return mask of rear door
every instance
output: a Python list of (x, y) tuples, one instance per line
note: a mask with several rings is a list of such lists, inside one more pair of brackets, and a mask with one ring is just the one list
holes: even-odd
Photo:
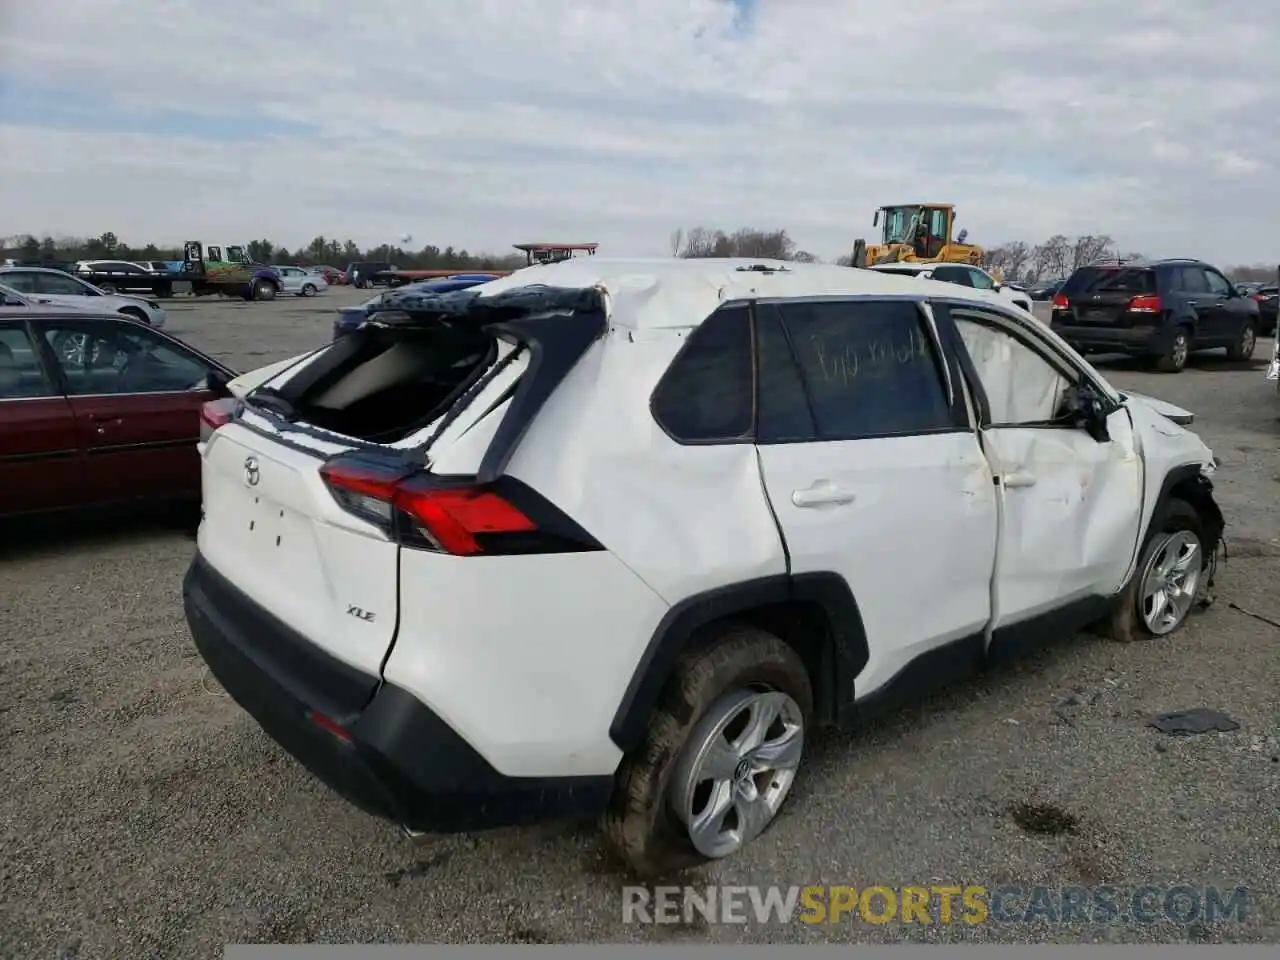
[(0, 321), (0, 515), (11, 515), (77, 505), (92, 499), (94, 492), (83, 480), (83, 457), (71, 404), (59, 391), (24, 321), (8, 319)]
[(859, 604), (872, 656), (857, 680), (858, 697), (876, 690), (921, 654), (959, 639), (979, 642), (989, 620), (997, 531), (997, 509), (992, 477), (965, 408), (957, 371), (945, 366), (925, 314), (913, 300), (850, 300), (784, 302), (758, 305), (759, 368), (758, 449), (764, 484), (787, 548), (793, 573), (836, 572), (845, 579)]
[(199, 437), (199, 409), (213, 394), (208, 388), (208, 377), (216, 368), (198, 354), (142, 325), (108, 318), (79, 321), (63, 320), (40, 321), (37, 326), (51, 362), (58, 363), (86, 453), (86, 473), (108, 500), (189, 498), (199, 494), (200, 467), (196, 447)]

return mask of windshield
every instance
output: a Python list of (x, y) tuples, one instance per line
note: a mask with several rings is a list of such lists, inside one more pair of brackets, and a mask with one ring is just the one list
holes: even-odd
[(884, 208), (884, 217), (882, 239), (884, 243), (901, 243), (907, 241), (912, 222), (919, 217), (922, 209), (918, 206), (898, 206)]
[(234, 245), (226, 247), (226, 262), (237, 262), (246, 263), (250, 261), (243, 246)]

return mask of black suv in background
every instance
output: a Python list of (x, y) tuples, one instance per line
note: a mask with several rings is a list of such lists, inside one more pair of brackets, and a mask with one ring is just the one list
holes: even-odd
[(1120, 353), (1151, 358), (1159, 371), (1180, 373), (1192, 351), (1224, 347), (1230, 360), (1248, 360), (1254, 352), (1260, 319), (1258, 304), (1243, 294), (1214, 266), (1197, 260), (1171, 259), (1152, 262), (1107, 261), (1078, 268), (1053, 297), (1051, 329), (1082, 353)]
[(376, 283), (389, 282), (383, 278), (378, 278), (377, 274), (396, 270), (395, 266), (387, 262), (356, 262), (348, 265), (345, 272), (349, 283), (358, 288), (366, 288)]

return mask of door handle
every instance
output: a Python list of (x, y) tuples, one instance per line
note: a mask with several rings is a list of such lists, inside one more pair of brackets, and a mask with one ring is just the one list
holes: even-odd
[(91, 423), (95, 424), (96, 433), (100, 435), (105, 434), (108, 427), (114, 428), (122, 425), (123, 421), (121, 417), (117, 416), (91, 414), (89, 418)]
[(1004, 475), (1003, 480), (1003, 486), (1009, 489), (1030, 487), (1036, 485), (1037, 479), (1035, 475), (1027, 471), (1019, 470), (1015, 470)]
[(803, 508), (827, 505), (839, 505), (853, 502), (855, 498), (853, 493), (836, 486), (828, 481), (819, 481), (808, 488), (794, 491), (791, 498), (794, 505)]

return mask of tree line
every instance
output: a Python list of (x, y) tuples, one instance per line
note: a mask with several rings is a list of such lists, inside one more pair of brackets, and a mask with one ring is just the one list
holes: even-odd
[[(1078, 267), (1103, 258), (1144, 259), (1141, 253), (1121, 251), (1112, 237), (1104, 234), (1089, 234), (1072, 237), (1059, 234), (1037, 244), (1017, 240), (984, 249), (984, 267), (999, 270), (1008, 281), (1030, 283), (1066, 278)], [(755, 257), (817, 263), (818, 258), (798, 248), (785, 229), (742, 228), (732, 232), (702, 227), (675, 230), (670, 237), (671, 256), (686, 258)], [(1224, 272), (1238, 282), (1277, 279), (1276, 265), (1238, 265), (1224, 268)], [(836, 260), (838, 264), (851, 265), (851, 253)]]
[[(325, 265), (343, 269), (352, 262), (367, 260), (390, 262), (403, 269), (509, 270), (524, 266), (526, 261), (523, 254), (502, 255), (472, 252), (448, 246), (443, 248), (429, 244), (417, 250), (406, 250), (393, 244), (364, 249), (351, 240), (340, 241), (318, 235), (307, 245), (293, 250), (266, 239), (250, 241), (244, 245), (250, 258), (257, 262), (282, 265), (316, 266)], [(39, 239), (32, 235), (0, 238), (0, 258), (57, 263), (85, 260), (161, 261), (182, 260), (182, 246), (167, 246), (150, 243), (138, 246), (122, 241), (116, 233), (109, 231), (92, 238), (64, 237)]]
[[(403, 269), (513, 270), (525, 264), (523, 254), (497, 255), (428, 244), (417, 250), (406, 250), (392, 244), (365, 249), (352, 242), (317, 236), (307, 245), (293, 250), (263, 238), (245, 244), (250, 257), (257, 262), (281, 264), (345, 266), (359, 260), (388, 261)], [(1086, 234), (1077, 236), (1055, 235), (1042, 242), (1011, 241), (984, 249), (984, 266), (1001, 271), (1006, 280), (1029, 283), (1065, 278), (1076, 268), (1103, 257), (1142, 258), (1136, 253), (1121, 253), (1114, 240), (1106, 234)], [(669, 238), (670, 254), (682, 258), (756, 257), (803, 262), (821, 262), (817, 256), (799, 248), (786, 230), (744, 227), (731, 232), (700, 226), (675, 230)], [(151, 244), (134, 247), (109, 230), (95, 238), (37, 238), (32, 235), (0, 238), (0, 259), (53, 262), (100, 259), (141, 260), (181, 260), (182, 248)], [(1278, 269), (1272, 265), (1235, 265), (1223, 269), (1235, 281), (1275, 280)], [(850, 265), (852, 254), (838, 258), (835, 263)]]

